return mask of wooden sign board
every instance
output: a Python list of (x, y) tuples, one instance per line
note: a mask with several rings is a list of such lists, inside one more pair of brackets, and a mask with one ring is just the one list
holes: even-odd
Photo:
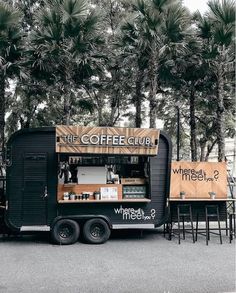
[(180, 161), (178, 162), (172, 162), (171, 169), (171, 177), (170, 198), (180, 198), (180, 193), (181, 191), (185, 192), (185, 198), (210, 198), (209, 192), (216, 192), (216, 198), (227, 198), (227, 167), (225, 162), (192, 162)]
[(113, 154), (136, 155), (148, 155), (153, 156), (157, 155), (159, 138), (159, 130), (155, 129), (126, 128), (104, 127), (95, 127), (73, 126), (56, 126), (56, 152), (59, 153), (100, 154)]

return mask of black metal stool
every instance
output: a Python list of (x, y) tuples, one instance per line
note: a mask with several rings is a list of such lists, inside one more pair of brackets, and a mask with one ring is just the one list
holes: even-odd
[(169, 209), (168, 216), (169, 217), (167, 217), (163, 226), (163, 235), (165, 239), (166, 237), (166, 233), (169, 237), (169, 241), (170, 239), (169, 233), (171, 222), (171, 216), (170, 211)]
[[(219, 213), (219, 209), (218, 205), (206, 205), (205, 208), (205, 217), (206, 227), (205, 225), (206, 232), (204, 233), (198, 232), (198, 217), (197, 215), (196, 232), (196, 242), (197, 240), (197, 235), (200, 234), (205, 235), (206, 237), (206, 245), (208, 245), (208, 241), (210, 240), (210, 234), (219, 235), (220, 237), (220, 242), (222, 245), (222, 239), (221, 230)], [(212, 232), (210, 228), (210, 219), (212, 218), (217, 218), (218, 223), (218, 227), (219, 233)]]
[(230, 244), (233, 239), (234, 236), (235, 238), (236, 226), (236, 213), (234, 212), (235, 213), (230, 213), (229, 216), (229, 234)]
[(182, 216), (183, 230), (183, 239), (185, 239), (185, 232), (187, 233), (185, 230), (185, 219), (188, 218), (190, 219), (191, 225), (191, 232), (193, 240), (193, 244), (195, 242), (194, 235), (193, 221), (192, 214), (192, 208), (190, 204), (179, 204), (178, 206), (177, 204), (177, 209), (178, 227), (178, 240), (180, 245), (180, 228), (181, 218)]
[(229, 210), (230, 210), (228, 216), (229, 214), (229, 237), (230, 243), (231, 243), (236, 234), (236, 210), (235, 201), (233, 201), (230, 203)]

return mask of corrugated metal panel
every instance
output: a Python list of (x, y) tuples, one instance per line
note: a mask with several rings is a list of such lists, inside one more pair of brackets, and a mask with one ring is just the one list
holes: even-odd
[(22, 225), (33, 224), (31, 223), (38, 224), (42, 224), (40, 225), (46, 224), (46, 214), (47, 216), (46, 207), (46, 203), (43, 197), (44, 192), (47, 185), (47, 155), (42, 153), (24, 153), (24, 173), (23, 193), (22, 216)]
[(150, 187), (152, 203), (156, 210), (156, 216), (157, 214), (156, 223), (157, 225), (162, 222), (165, 215), (165, 208), (168, 195), (169, 176), (168, 172), (169, 172), (168, 168), (169, 160), (170, 160), (169, 155), (169, 149), (170, 147), (167, 140), (162, 136), (160, 137), (159, 151), (157, 157), (150, 158), (150, 174), (151, 178), (150, 183)]
[[(7, 168), (7, 195), (9, 203), (9, 209), (6, 216), (8, 222), (15, 227), (20, 227), (24, 222), (22, 221), (28, 217), (27, 221), (30, 221), (30, 225), (37, 223), (39, 216), (36, 211), (32, 214), (31, 209), (38, 208), (41, 210), (44, 203), (40, 206), (37, 200), (33, 199), (31, 195), (34, 190), (35, 186), (30, 184), (33, 182), (37, 185), (41, 181), (47, 181), (48, 188), (48, 192), (51, 196), (48, 200), (50, 204), (55, 206), (56, 202), (56, 183), (57, 179), (56, 170), (56, 156), (54, 152), (55, 150), (55, 133), (52, 129), (48, 131), (31, 131), (19, 134), (11, 139), (8, 145), (12, 150), (12, 165)], [(39, 168), (32, 168), (29, 163), (24, 164), (24, 158), (29, 161), (32, 153), (38, 153), (38, 157), (39, 161), (37, 163)], [(48, 164), (45, 172), (43, 167), (45, 163), (39, 155), (43, 153), (47, 154)], [(55, 217), (56, 209), (54, 208), (47, 211), (48, 218)], [(24, 197), (23, 198), (25, 185), (28, 186)], [(24, 204), (27, 204), (27, 208), (22, 209)]]

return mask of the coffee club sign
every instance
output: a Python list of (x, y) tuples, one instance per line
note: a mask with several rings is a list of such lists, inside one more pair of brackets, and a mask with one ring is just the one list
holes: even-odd
[(175, 198), (179, 198), (181, 192), (184, 192), (186, 198), (210, 198), (210, 193), (214, 192), (216, 194), (216, 198), (223, 198), (227, 197), (227, 167), (225, 162), (192, 162), (181, 161), (177, 162), (172, 162), (171, 167), (171, 180), (170, 197)]
[(70, 144), (74, 144), (78, 143), (82, 145), (91, 145), (112, 146), (144, 146), (151, 147), (154, 145), (153, 144), (150, 137), (133, 137), (135, 136), (126, 137), (123, 135), (114, 135), (98, 134), (100, 135), (93, 134), (91, 135), (87, 134), (83, 134), (81, 137), (76, 135), (68, 134), (66, 135), (62, 135), (61, 138), (64, 143)]
[(104, 153), (117, 154), (150, 155), (157, 155), (157, 151), (159, 138), (159, 130), (153, 129), (127, 128), (103, 127), (94, 127), (72, 126), (56, 126), (56, 152), (71, 153)]

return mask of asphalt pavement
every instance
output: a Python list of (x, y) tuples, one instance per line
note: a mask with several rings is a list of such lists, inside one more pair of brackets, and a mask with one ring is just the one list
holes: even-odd
[(14, 237), (4, 239), (0, 237), (0, 293), (35, 293), (39, 292), (56, 293), (159, 293), (210, 293), (235, 292), (235, 239), (230, 245), (228, 237), (224, 236), (222, 245), (220, 245), (218, 237), (214, 236), (207, 247), (204, 237), (199, 236), (199, 241), (193, 245), (190, 234), (179, 246), (176, 237), (171, 241), (165, 240), (160, 231), (145, 231), (142, 236), (138, 231), (130, 231), (116, 232), (107, 243), (100, 245), (89, 245), (81, 242), (68, 246), (59, 246), (50, 244), (47, 236), (43, 235)]

